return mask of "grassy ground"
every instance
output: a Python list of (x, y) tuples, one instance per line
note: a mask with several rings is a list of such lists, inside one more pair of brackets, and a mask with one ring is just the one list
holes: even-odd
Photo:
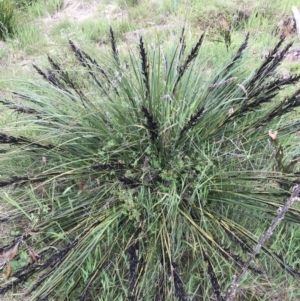
[[(28, 73), (32, 63), (39, 63), (45, 60), (46, 53), (57, 54), (67, 59), (67, 39), (71, 39), (88, 48), (94, 49), (95, 53), (106, 47), (109, 41), (108, 29), (111, 25), (116, 33), (120, 49), (125, 49), (127, 44), (132, 45), (142, 34), (150, 42), (158, 39), (167, 43), (175, 38), (175, 34), (184, 26), (188, 29), (190, 40), (195, 40), (206, 29), (206, 46), (212, 54), (212, 61), (218, 59), (214, 54), (214, 50), (218, 50), (218, 55), (222, 56), (239, 45), (249, 30), (253, 42), (251, 44), (253, 56), (263, 56), (278, 39), (279, 33), (276, 33), (277, 24), (285, 15), (290, 13), (291, 1), (276, 1), (272, 2), (256, 1), (212, 1), (208, 4), (201, 1), (184, 1), (166, 0), (161, 2), (136, 0), (100, 1), (85, 0), (77, 1), (55, 1), (50, 5), (45, 5), (48, 1), (35, 0), (32, 5), (19, 11), (17, 18), (20, 25), (14, 38), (8, 40), (6, 44), (0, 48), (1, 68), (11, 74)], [(296, 38), (293, 34), (288, 38)]]
[[(288, 41), (295, 41), (293, 49), (300, 47), (294, 30), (289, 30), (288, 25), (278, 28), (278, 23), (291, 13), (292, 1), (286, 0), (265, 1), (261, 0), (230, 1), (214, 0), (209, 1), (199, 0), (182, 1), (178, 0), (116, 0), (112, 1), (74, 0), (54, 0), (50, 1), (36, 0), (18, 8), (17, 17), (18, 25), (15, 34), (0, 45), (0, 87), (4, 92), (10, 88), (4, 85), (1, 79), (14, 78), (38, 78), (33, 69), (32, 64), (47, 66), (47, 53), (69, 68), (74, 68), (74, 59), (69, 53), (68, 39), (73, 40), (91, 54), (96, 54), (100, 51), (108, 51), (110, 25), (114, 29), (119, 47), (120, 54), (126, 58), (128, 54), (128, 46), (135, 47), (135, 43), (141, 35), (150, 43), (155, 44), (157, 40), (166, 45), (178, 37), (182, 26), (186, 27), (188, 35), (188, 42), (195, 41), (203, 31), (207, 31), (203, 52), (210, 53), (210, 59), (205, 62), (202, 72), (209, 72), (212, 65), (230, 56), (236, 48), (243, 40), (247, 32), (250, 32), (251, 40), (247, 67), (252, 68), (260, 58), (265, 56), (269, 50), (278, 40), (280, 35), (285, 34)], [(283, 273), (271, 262), (262, 262), (262, 268), (266, 271), (265, 275), (255, 278), (250, 275), (240, 288), (240, 300), (300, 300), (300, 290), (295, 280)], [(270, 243), (273, 249), (279, 251), (294, 268), (300, 268), (300, 253), (298, 245), (300, 234), (300, 230), (292, 225), (278, 228)], [(292, 52), (281, 69), (282, 77), (292, 71), (297, 72), (299, 68), (298, 58)], [(1, 298), (1, 300), (21, 300), (20, 290), (15, 293)], [(1, 227), (1, 236), (5, 238), (11, 234), (9, 229)], [(270, 221), (268, 221), (257, 230), (258, 237), (263, 233)], [(0, 115), (0, 122), (5, 123), (10, 116), (4, 114)], [(245, 218), (245, 223), (251, 223), (251, 219)], [(4, 208), (1, 212), (5, 212), (4, 204), (0, 208)]]

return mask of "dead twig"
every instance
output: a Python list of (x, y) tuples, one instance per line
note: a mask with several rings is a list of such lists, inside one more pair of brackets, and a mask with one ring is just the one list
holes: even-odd
[(239, 285), (247, 270), (249, 266), (265, 243), (272, 235), (275, 228), (279, 223), (280, 221), (284, 219), (285, 214), (296, 200), (298, 195), (300, 192), (300, 184), (296, 184), (293, 188), (290, 198), (286, 201), (285, 205), (277, 210), (277, 216), (268, 229), (263, 235), (256, 246), (253, 250), (248, 259), (245, 263), (239, 275), (235, 277), (232, 284), (227, 291), (222, 301), (229, 301), (234, 300), (235, 295)]

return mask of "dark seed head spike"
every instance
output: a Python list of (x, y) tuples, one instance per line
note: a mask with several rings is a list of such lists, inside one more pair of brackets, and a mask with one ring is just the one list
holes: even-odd
[(283, 51), (279, 53), (279, 50), (285, 39), (281, 39), (278, 43), (273, 49), (273, 50), (269, 52), (264, 61), (255, 73), (255, 74), (251, 80), (247, 85), (247, 87), (254, 87), (257, 82), (263, 77), (264, 78), (267, 76), (271, 75), (271, 72), (281, 63), (284, 58), (285, 55), (292, 45), (292, 43), (290, 43), (285, 47)]
[(62, 72), (62, 70), (58, 64), (59, 63), (56, 63), (48, 54), (47, 56), (48, 60), (54, 70), (58, 72)]
[(107, 74), (104, 70), (104, 69), (100, 67), (96, 60), (91, 58), (87, 53), (81, 50), (82, 55), (87, 59), (87, 63), (90, 64), (96, 68), (96, 70), (100, 71), (100, 72), (103, 76), (110, 86), (111, 88), (112, 86), (114, 90), (117, 95), (119, 96), (117, 89), (113, 83), (112, 83)]
[(54, 146), (52, 145), (43, 145), (38, 143), (32, 142), (26, 138), (21, 136), (19, 137), (10, 136), (3, 133), (0, 133), (0, 145), (1, 143), (6, 144), (16, 144), (14, 145), (24, 144), (34, 146), (39, 148), (50, 149), (54, 148)]
[(222, 300), (221, 295), (221, 289), (219, 283), (219, 282), (214, 271), (213, 266), (208, 255), (205, 250), (202, 249), (203, 253), (204, 260), (207, 262), (207, 271), (209, 275), (211, 282), (213, 290), (217, 297), (217, 300)]
[(226, 76), (233, 67), (238, 60), (242, 57), (245, 50), (248, 46), (249, 36), (250, 36), (249, 31), (246, 35), (244, 42), (241, 45), (234, 56), (233, 57), (231, 61), (221, 73), (222, 74), (217, 75), (213, 81), (211, 86), (209, 87), (215, 87), (213, 86), (218, 85), (218, 81)]
[(250, 36), (249, 31), (246, 35), (245, 40), (241, 45), (237, 51), (235, 55), (232, 60), (232, 63), (230, 64), (233, 64), (242, 57), (243, 54), (245, 50), (248, 46), (249, 36)]
[(183, 27), (182, 30), (179, 42), (180, 44), (179, 59), (178, 57), (179, 61), (184, 54), (186, 47), (185, 34), (184, 36), (185, 32), (185, 27)]
[(69, 43), (71, 47), (71, 49), (74, 53), (77, 58), (81, 63), (84, 67), (88, 67), (88, 65), (81, 52), (80, 49), (77, 48), (73, 42), (74, 41), (69, 40)]
[(182, 65), (179, 69), (177, 78), (175, 84), (173, 88), (172, 93), (174, 93), (177, 87), (177, 86), (185, 72), (190, 64), (197, 56), (199, 52), (199, 50), (203, 42), (204, 36), (205, 34), (203, 33), (196, 44), (192, 49), (190, 53)]
[(116, 62), (119, 64), (119, 56), (116, 44), (116, 42), (113, 30), (112, 31), (112, 27), (110, 27), (110, 38), (112, 50), (113, 56)]
[(184, 284), (179, 272), (177, 263), (173, 261), (172, 264), (172, 268), (174, 281), (175, 291), (175, 295), (178, 299), (180, 301), (186, 301), (187, 299), (187, 294), (184, 288)]
[(146, 98), (149, 98), (150, 94), (150, 90), (149, 75), (149, 67), (146, 50), (144, 44), (143, 39), (144, 38), (140, 37), (140, 41), (139, 45), (140, 49), (140, 54), (142, 66), (143, 81), (145, 86), (146, 94)]
[(34, 68), (38, 73), (39, 74), (47, 81), (49, 81), (48, 77), (47, 76), (41, 69), (36, 66), (37, 65), (32, 64), (32, 65)]
[(186, 132), (193, 127), (198, 123), (203, 113), (204, 109), (204, 107), (201, 107), (196, 113), (192, 115), (187, 123), (182, 129), (180, 133), (180, 137), (182, 137), (185, 132)]
[(157, 124), (154, 120), (154, 118), (152, 114), (151, 115), (147, 108), (143, 106), (142, 108), (142, 112), (143, 112), (145, 118), (147, 119), (147, 123), (143, 125), (148, 129), (150, 136), (150, 137), (153, 143), (157, 138), (158, 136), (158, 128)]
[(128, 249), (127, 253), (128, 251), (129, 271), (128, 292), (128, 296), (129, 300), (135, 300), (135, 298), (137, 287), (137, 273), (139, 262), (140, 262), (138, 253), (140, 248), (139, 243), (138, 237), (141, 231), (141, 227), (138, 227), (135, 232), (134, 235), (134, 241)]
[(93, 62), (91, 58), (84, 52), (82, 51), (78, 48), (75, 45), (70, 39), (69, 42), (69, 43), (73, 52), (74, 52), (76, 57), (82, 65), (84, 67), (88, 68), (89, 70), (88, 72), (91, 77), (92, 77), (96, 84), (106, 95), (107, 96), (109, 95), (107, 89), (101, 83), (95, 75), (93, 71), (92, 66), (89, 62), (89, 60)]
[(128, 187), (131, 188), (135, 188), (141, 185), (141, 183), (134, 181), (134, 180), (127, 177), (119, 177), (118, 179), (123, 185)]
[(0, 100), (0, 104), (1, 103), (8, 108), (15, 111), (19, 113), (32, 114), (37, 116), (39, 113), (39, 112), (35, 110), (24, 106), (18, 105), (12, 102), (5, 100)]

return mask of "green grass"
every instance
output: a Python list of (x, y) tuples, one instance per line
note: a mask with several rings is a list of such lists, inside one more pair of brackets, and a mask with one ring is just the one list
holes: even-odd
[(16, 22), (16, 18), (15, 9), (13, 1), (9, 0), (4, 1), (5, 0), (0, 1), (0, 40), (4, 40), (13, 35), (15, 31)]
[(57, 0), (47, 1), (41, 0), (37, 0), (33, 2), (27, 8), (27, 12), (30, 17), (43, 17), (57, 12), (62, 8), (64, 1), (65, 0)]
[(37, 51), (39, 51), (39, 47), (42, 47), (45, 42), (44, 38), (41, 38), (41, 33), (39, 27), (36, 25), (32, 24), (28, 23), (30, 24), (23, 24), (23, 26), (18, 28), (17, 33), (16, 33), (18, 37), (18, 43), (14, 45), (17, 49), (20, 48), (25, 51), (26, 55), (31, 55), (35, 53)]
[[(125, 11), (120, 19), (107, 19), (105, 13), (106, 5), (112, 4), (107, 1), (100, 4), (97, 18), (76, 23), (72, 20), (60, 20), (54, 25), (46, 24), (44, 29), (40, 19), (63, 9), (62, 1), (47, 3), (39, 0), (22, 8), (22, 14), (27, 15), (26, 27), (18, 29), (15, 40), (8, 40), (8, 45), (17, 51), (23, 53), (25, 58), (29, 55), (39, 61), (49, 52), (65, 68), (72, 80), (92, 99), (97, 91), (88, 79), (79, 63), (74, 59), (67, 47), (67, 41), (70, 37), (94, 57), (99, 55), (99, 47), (106, 56), (110, 54), (108, 28), (113, 24), (121, 60), (129, 66), (133, 59), (127, 46), (128, 42), (133, 43), (139, 39), (138, 35), (133, 39), (128, 40), (125, 35), (142, 28), (138, 33), (144, 35), (149, 45), (148, 51), (149, 57), (163, 47), (166, 53), (172, 53), (173, 42), (177, 38), (182, 23), (186, 24), (186, 33), (187, 45), (193, 45), (201, 33), (206, 29), (206, 36), (199, 60), (199, 68), (204, 76), (200, 86), (208, 85), (208, 79), (214, 76), (216, 67), (229, 60), (243, 40), (247, 31), (251, 33), (251, 41), (248, 51), (245, 55), (245, 63), (240, 65), (245, 73), (238, 76), (241, 81), (246, 80), (245, 74), (252, 72), (260, 59), (277, 43), (279, 34), (275, 31), (277, 22), (286, 14), (290, 14), (292, 1), (246, 1), (242, 4), (238, 1), (211, 1), (204, 4), (200, 1), (183, 1), (167, 0), (160, 3), (153, 1), (114, 1), (114, 11), (118, 13), (120, 8)], [(264, 276), (259, 276), (249, 273), (240, 288), (247, 296), (247, 300), (296, 300), (300, 298), (297, 282), (280, 269), (273, 259), (262, 257), (258, 265), (264, 270)], [(34, 187), (28, 193), (31, 199), (25, 205), (31, 208), (35, 203), (39, 211), (34, 210), (29, 224), (40, 221), (37, 217), (42, 216), (57, 206), (62, 209), (67, 205), (76, 207), (71, 199), (67, 201), (62, 199), (71, 195), (76, 199), (85, 192), (76, 192), (77, 182), (67, 183), (59, 179), (44, 191)], [(276, 232), (267, 245), (275, 253), (279, 252), (292, 267), (299, 271), (298, 229), (296, 225), (283, 225)], [(41, 87), (37, 84), (30, 87), (35, 91), (39, 91), (46, 96), (38, 102), (45, 104), (49, 101), (54, 107), (46, 107), (50, 114), (57, 114), (57, 105), (63, 106), (64, 113), (72, 120), (74, 116), (81, 118), (80, 110), (85, 110), (79, 105), (75, 114), (71, 104), (62, 104), (66, 96)], [(235, 216), (240, 212), (231, 208), (222, 212), (229, 218), (233, 218), (244, 227), (252, 231), (255, 239), (259, 238), (273, 219), (260, 220), (259, 224), (253, 224), (253, 219), (258, 218), (259, 212), (244, 211), (240, 216)], [(118, 279), (121, 284), (127, 273), (111, 275), (108, 270), (102, 273), (102, 285), (105, 291), (107, 300), (112, 300), (116, 290), (126, 292), (129, 287), (123, 283), (123, 287), (109, 287)], [(203, 288), (203, 295), (210, 297), (212, 293), (207, 274), (207, 270), (203, 269), (200, 273), (196, 273), (185, 283), (187, 291), (197, 293), (195, 287), (196, 283), (201, 284)], [(60, 248), (59, 240), (68, 242), (70, 230), (55, 228), (45, 231), (44, 242), (34, 243), (34, 247), (41, 250), (48, 245), (48, 239), (54, 239)], [(96, 261), (102, 260), (103, 250), (95, 248), (95, 255), (84, 257), (86, 261), (77, 273), (81, 275), (83, 282), (88, 281), (90, 271), (94, 271)], [(128, 267), (127, 256), (115, 242), (113, 236), (119, 232), (120, 244), (125, 242), (126, 232), (117, 229), (107, 232), (106, 242), (113, 243), (122, 255), (116, 261), (111, 263), (113, 268), (118, 269), (121, 262)], [(229, 282), (221, 277), (224, 273), (230, 277), (233, 273), (232, 267), (223, 260), (214, 258), (216, 275), (223, 290)], [(122, 193), (117, 197), (124, 202), (124, 214), (133, 216), (125, 225), (142, 220), (134, 201), (127, 200)], [(3, 57), (13, 64), (13, 71), (3, 72), (0, 79), (20, 73), (10, 50), (5, 50)], [(39, 137), (45, 132), (44, 140), (53, 139), (41, 128), (29, 127), (26, 131), (20, 126), (20, 135), (35, 135)], [(297, 155), (298, 139), (290, 139), (290, 147), (284, 152), (289, 160)], [(221, 242), (245, 259), (245, 255), (238, 247), (234, 247), (226, 235), (221, 235)], [(231, 43), (226, 46), (221, 18), (225, 18), (230, 27)], [(292, 125), (297, 115), (296, 111), (289, 119), (281, 118), (273, 125), (274, 129), (286, 123)], [(17, 117), (7, 111), (5, 119), (19, 126), (26, 124)], [(69, 170), (63, 156), (50, 167), (54, 170), (60, 168)], [(297, 64), (284, 63), (278, 70), (298, 71)], [(38, 170), (41, 163), (42, 152), (29, 166)], [(238, 20), (238, 12), (249, 9), (249, 17)], [(289, 95), (295, 91), (296, 87), (290, 87), (280, 96)], [(241, 148), (228, 151), (228, 155), (240, 154)], [(73, 281), (70, 277), (66, 285), (66, 291), (72, 287)], [(0, 86), (6, 89), (12, 85), (2, 81)], [(7, 164), (7, 174), (16, 167)], [(177, 235), (181, 237), (187, 231), (184, 227)], [(113, 154), (114, 142), (106, 141), (113, 144), (107, 149)], [(21, 157), (25, 166), (19, 166), (20, 170), (26, 166), (26, 157)], [(62, 193), (61, 200), (55, 197), (58, 190)], [(10, 226), (18, 226), (19, 221), (15, 220)], [(20, 204), (26, 199), (21, 192)], [(46, 200), (51, 200), (51, 206), (45, 206)], [(137, 136), (143, 127), (141, 123), (137, 131)], [(51, 159), (47, 153), (47, 167)], [(45, 60), (40, 65), (50, 66)], [(131, 45), (134, 53), (137, 45)], [(89, 121), (91, 116), (87, 114), (85, 118)], [(243, 155), (247, 155), (247, 150), (243, 149)], [(135, 89), (141, 84), (142, 79), (136, 85)], [(70, 174), (77, 170), (77, 164)], [(292, 129), (298, 130), (296, 123)], [(195, 257), (199, 259), (199, 253), (195, 253)], [(35, 26), (38, 17), (39, 27)], [(106, 57), (102, 64), (107, 65)], [(70, 127), (76, 125), (75, 119)], [(175, 175), (165, 174), (167, 178)], [(237, 142), (232, 140), (232, 147)], [(174, 213), (170, 208), (170, 216)], [(92, 3), (86, 0), (84, 4)], [(69, 271), (66, 265), (64, 271)], [(295, 213), (300, 209), (294, 208)], [(166, 199), (168, 193), (164, 191)], [(53, 285), (60, 285), (54, 281)], [(184, 85), (189, 84), (187, 79)], [(139, 60), (137, 55), (134, 60)], [(59, 137), (64, 137), (62, 132)], [(146, 282), (141, 284), (143, 288)]]

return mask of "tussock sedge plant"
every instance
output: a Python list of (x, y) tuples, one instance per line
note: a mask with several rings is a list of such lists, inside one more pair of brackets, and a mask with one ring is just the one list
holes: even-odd
[[(140, 37), (137, 54), (131, 50), (129, 62), (122, 62), (112, 30), (110, 30), (112, 56), (102, 64), (91, 57), (70, 40), (70, 47), (85, 73), (66, 71), (54, 58), (48, 57), (51, 69), (44, 71), (39, 66), (33, 66), (47, 83), (19, 82), (10, 99), (1, 99), (2, 106), (11, 113), (10, 122), (0, 131), (1, 153), (1, 199), (16, 207), (2, 217), (2, 222), (18, 225), (20, 234), (0, 246), (4, 279), (0, 287), (0, 293), (4, 294), (19, 285), (25, 285), (32, 300), (148, 300), (222, 300), (233, 278), (242, 268), (260, 238), (255, 234), (259, 226), (270, 224), (289, 196), (298, 176), (294, 170), (297, 162), (296, 134), (300, 122), (286, 116), (300, 105), (299, 90), (289, 97), (280, 97), (281, 88), (297, 83), (300, 76), (278, 77), (276, 71), (292, 44), (284, 46), (282, 39), (254, 71), (247, 75), (244, 55), (248, 44), (249, 35), (228, 63), (214, 72), (202, 71), (205, 60), (200, 54), (204, 34), (189, 51), (183, 31), (177, 45), (166, 52), (160, 47), (149, 49)], [(295, 277), (300, 275), (277, 251), (265, 245), (261, 247), (260, 255), (272, 259), (273, 263)], [(259, 256), (248, 267), (249, 275), (256, 278), (268, 272), (263, 270)], [(300, 211), (294, 207), (285, 214), (284, 222), (300, 223)]]

